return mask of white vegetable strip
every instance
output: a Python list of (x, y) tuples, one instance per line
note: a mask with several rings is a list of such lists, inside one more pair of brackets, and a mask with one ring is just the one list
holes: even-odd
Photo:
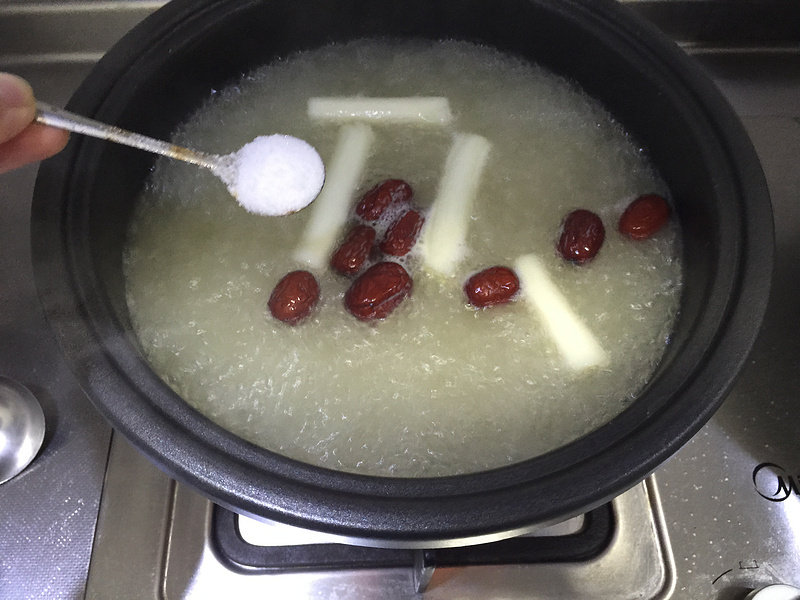
[(448, 99), (444, 97), (357, 97), (315, 97), (309, 99), (307, 111), (310, 118), (324, 120), (350, 120), (361, 119), (397, 123), (446, 124), (453, 121)]
[(427, 268), (448, 276), (454, 275), (455, 269), (465, 254), (465, 242), (475, 197), (479, 186), (483, 170), (489, 155), (491, 144), (486, 138), (475, 134), (459, 133), (454, 136), (454, 140), (446, 160), (438, 191), (421, 234), (420, 249), (424, 264)]
[(295, 259), (313, 268), (322, 268), (327, 265), (333, 248), (346, 221), (353, 201), (353, 195), (360, 182), (375, 134), (369, 126), (360, 122), (342, 125), (330, 164), (327, 169), (325, 182), (319, 195), (309, 209), (311, 214), (300, 242), (293, 255)]
[(519, 256), (515, 263), (515, 268), (521, 283), (521, 292), (529, 307), (538, 314), (566, 362), (574, 371), (605, 364), (608, 360), (607, 354), (593, 335), (573, 310), (566, 299), (553, 282), (541, 260), (533, 254)]

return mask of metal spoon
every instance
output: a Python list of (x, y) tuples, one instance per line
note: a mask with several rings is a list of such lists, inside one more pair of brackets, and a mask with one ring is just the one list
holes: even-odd
[(177, 159), (204, 167), (217, 174), (222, 167), (220, 163), (222, 156), (192, 150), (90, 119), (37, 100), (37, 107), (36, 121), (50, 126), (85, 135), (114, 142)]
[(4, 483), (24, 470), (36, 456), (43, 442), (45, 430), (45, 421), (43, 411), (36, 397), (25, 387), (10, 379), (0, 376), (0, 484)]
[[(49, 126), (117, 143), (176, 159), (206, 168), (223, 181), (233, 196), (248, 210), (259, 214), (274, 215), (288, 214), (301, 209), (314, 200), (321, 188), (324, 180), (324, 166), (315, 149), (302, 140), (289, 136), (277, 135), (269, 137), (282, 139), (283, 156), (280, 151), (272, 151), (264, 167), (267, 177), (251, 172), (243, 174), (238, 168), (237, 152), (225, 155), (206, 153), (183, 147), (90, 119), (43, 102), (37, 102), (36, 121)], [(300, 187), (287, 190), (277, 189), (268, 180), (271, 173), (295, 173), (295, 187), (301, 181)], [(264, 199), (254, 198), (250, 189), (241, 189), (240, 184), (253, 185), (253, 181), (268, 196)], [(245, 146), (243, 150), (267, 137), (262, 137)], [(241, 198), (243, 192), (246, 198)]]

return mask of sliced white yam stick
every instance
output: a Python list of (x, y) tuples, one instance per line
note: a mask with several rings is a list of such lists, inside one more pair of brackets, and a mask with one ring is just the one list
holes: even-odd
[(465, 242), (473, 207), (474, 201), (492, 144), (486, 138), (475, 134), (459, 133), (454, 136), (454, 140), (446, 160), (436, 197), (426, 220), (419, 244), (424, 266), (431, 270), (447, 276), (453, 276), (458, 265), (465, 253)]
[(444, 97), (356, 97), (313, 97), (308, 100), (308, 114), (310, 118), (324, 120), (361, 120), (380, 121), (392, 123), (448, 124), (453, 120), (448, 99)]
[(353, 202), (353, 196), (360, 182), (375, 134), (368, 125), (356, 123), (342, 125), (334, 151), (326, 172), (325, 182), (319, 195), (310, 207), (310, 217), (298, 246), (293, 255), (295, 259), (313, 268), (322, 268), (327, 265), (334, 246), (346, 221)]
[(551, 279), (541, 259), (531, 253), (519, 257), (515, 262), (515, 269), (520, 280), (522, 295), (530, 309), (538, 314), (567, 364), (575, 371), (606, 364), (608, 360), (607, 354), (590, 331), (571, 307), (566, 299)]

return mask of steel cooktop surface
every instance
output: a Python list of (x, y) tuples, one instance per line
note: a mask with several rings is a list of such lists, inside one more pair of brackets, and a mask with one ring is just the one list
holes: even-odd
[[(248, 557), (264, 557), (272, 545), (305, 546), (327, 557), (332, 540), (307, 532), (223, 514), (201, 496), (163, 475), (102, 421), (68, 372), (38, 304), (30, 262), (28, 219), (36, 166), (0, 176), (0, 234), (4, 250), (0, 256), (0, 374), (26, 384), (43, 403), (48, 428), (43, 450), (26, 471), (0, 487), (0, 599), (110, 599), (257, 597), (304, 598), (653, 598), (738, 600), (768, 585), (782, 583), (800, 587), (800, 442), (795, 419), (800, 402), (800, 171), (800, 46), (797, 8), (780, 13), (780, 3), (761, 3), (762, 11), (777, 10), (764, 22), (724, 9), (728, 2), (691, 2), (631, 2), (631, 6), (657, 21), (710, 74), (743, 120), (763, 165), (774, 207), (777, 255), (772, 294), (763, 329), (748, 363), (727, 400), (710, 422), (655, 474), (605, 507), (607, 517), (583, 516), (536, 533), (535, 547), (553, 548), (606, 520), (606, 525), (585, 555), (515, 564), (460, 565), (452, 555), (417, 553), (370, 557), (357, 565), (346, 551), (342, 568), (283, 569), (260, 565)], [(119, 0), (108, 2), (7, 2), (0, 6), (0, 69), (27, 77), (43, 100), (62, 105), (99, 57), (122, 34), (164, 2)]]

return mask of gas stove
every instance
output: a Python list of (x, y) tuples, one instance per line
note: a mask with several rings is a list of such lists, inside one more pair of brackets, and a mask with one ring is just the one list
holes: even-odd
[[(354, 600), (378, 598), (393, 600), (416, 598), (478, 600), (548, 598), (669, 598), (676, 581), (676, 572), (655, 476), (592, 512), (540, 530), (527, 536), (475, 546), (428, 550), (366, 548), (344, 544), (337, 538), (272, 522), (259, 521), (229, 513), (157, 471), (128, 444), (113, 442), (110, 457), (96, 540), (89, 573), (87, 598), (150, 598), (130, 592), (138, 588), (159, 589), (164, 598), (213, 599), (228, 593), (238, 598), (345, 598)], [(125, 547), (125, 569), (120, 569), (120, 549)]]
[[(800, 382), (800, 196), (800, 53), (798, 8), (764, 3), (761, 11), (774, 10), (764, 36), (756, 9), (751, 5), (749, 15), (723, 9), (725, 2), (671, 2), (666, 0), (629, 3), (665, 29), (708, 72), (738, 112), (753, 141), (766, 174), (774, 207), (777, 255), (772, 295), (764, 326), (747, 366), (723, 406), (696, 436), (646, 480), (599, 509), (527, 536), (470, 548), (419, 550), (358, 548), (321, 534), (233, 515), (164, 475), (102, 421), (68, 372), (39, 308), (30, 265), (28, 222), (35, 166), (0, 176), (1, 237), (0, 372), (27, 385), (43, 403), (48, 428), (43, 451), (24, 473), (0, 487), (0, 598), (108, 599), (301, 598), (472, 599), (649, 598), (738, 600), (768, 585), (782, 583), (800, 587), (800, 442), (795, 423)], [(144, 0), (109, 2), (7, 2), (0, 6), (0, 69), (27, 77), (43, 100), (62, 105), (102, 53), (127, 30), (164, 2)]]

